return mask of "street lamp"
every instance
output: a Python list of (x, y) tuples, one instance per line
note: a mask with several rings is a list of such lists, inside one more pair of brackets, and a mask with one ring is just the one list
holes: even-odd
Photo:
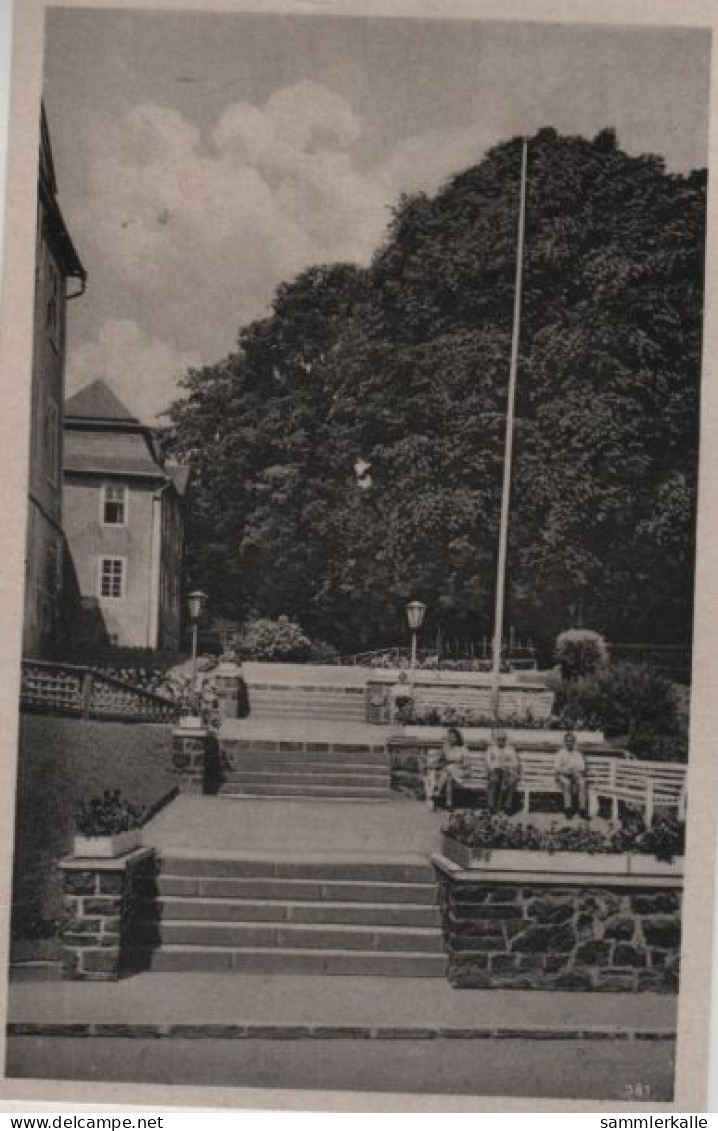
[(195, 590), (188, 595), (188, 605), (190, 618), (192, 626), (192, 691), (194, 692), (196, 686), (197, 666), (197, 655), (198, 623), (201, 616), (204, 605), (208, 598), (206, 594), (199, 590)]
[(406, 609), (407, 620), (412, 636), (411, 659), (411, 669), (413, 670), (416, 665), (417, 641), (417, 635), (423, 623), (426, 610), (426, 605), (419, 601), (412, 601), (407, 604)]

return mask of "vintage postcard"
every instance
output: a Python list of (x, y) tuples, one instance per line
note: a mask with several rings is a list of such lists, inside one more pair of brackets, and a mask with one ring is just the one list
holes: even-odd
[(706, 1111), (715, 831), (716, 450), (714, 190), (711, 167), (713, 7), (664, 3), (390, 3), (23, 3), (15, 4), (2, 309), (3, 611), (6, 950), (2, 970), (5, 1098), (343, 1111)]

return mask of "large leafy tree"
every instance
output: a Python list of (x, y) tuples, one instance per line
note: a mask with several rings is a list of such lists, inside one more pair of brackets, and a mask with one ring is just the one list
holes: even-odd
[[(499, 145), (433, 197), (422, 194), (399, 201), (387, 239), (366, 271), (349, 265), (313, 268), (279, 289), (270, 316), (241, 330), (238, 353), (219, 365), (189, 374), (173, 413), (172, 445), (196, 467), (191, 569), (210, 588), (215, 606), (227, 612), (291, 613), (315, 633), (350, 649), (395, 639), (406, 598), (420, 595), (443, 628), (480, 635), (490, 630), (500, 498), (519, 195), (520, 142)], [(525, 275), (509, 553), (509, 616), (521, 631), (548, 638), (571, 621), (579, 602), (586, 620), (614, 637), (684, 641), (690, 632), (696, 485), (706, 173), (670, 176), (657, 156), (631, 157), (620, 151), (610, 129), (590, 141), (543, 130), (530, 140)], [(357, 485), (355, 461), (370, 463), (371, 487)]]

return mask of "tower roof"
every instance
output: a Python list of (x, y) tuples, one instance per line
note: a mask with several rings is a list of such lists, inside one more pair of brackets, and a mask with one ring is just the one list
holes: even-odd
[(139, 420), (134, 417), (106, 383), (102, 379), (97, 379), (74, 395), (65, 402), (65, 418), (99, 421), (115, 421), (127, 424), (140, 424)]

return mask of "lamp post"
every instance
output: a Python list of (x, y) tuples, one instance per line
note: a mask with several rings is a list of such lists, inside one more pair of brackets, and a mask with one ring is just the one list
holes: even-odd
[(416, 666), (417, 646), (417, 635), (423, 623), (426, 610), (426, 605), (418, 601), (410, 601), (406, 607), (406, 612), (408, 624), (412, 634), (411, 661), (410, 665), (412, 672)]
[(200, 590), (195, 590), (188, 595), (188, 605), (190, 618), (192, 626), (192, 692), (194, 693), (196, 687), (197, 665), (197, 657), (198, 623), (204, 606), (208, 596)]

